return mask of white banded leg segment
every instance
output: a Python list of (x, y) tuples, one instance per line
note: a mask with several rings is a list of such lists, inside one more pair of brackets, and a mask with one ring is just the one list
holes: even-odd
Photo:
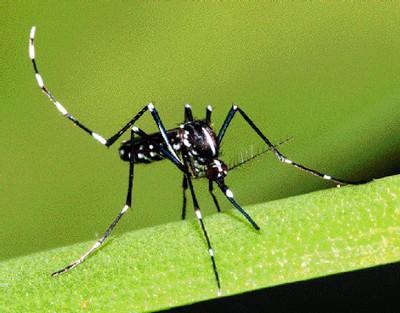
[(31, 43), (30, 41), (29, 48), (29, 56), (31, 60), (35, 58), (35, 51), (34, 47)]
[(36, 26), (32, 26), (30, 33), (30, 39), (34, 40), (32, 39), (34, 39), (36, 30)]
[(196, 210), (196, 215), (199, 223), (203, 232), (207, 244), (211, 262), (213, 270), (217, 284), (218, 291), (220, 294), (220, 288), (221, 288), (218, 270), (216, 264), (215, 258), (214, 255), (214, 251), (211, 245), (211, 242), (204, 224), (203, 220), (201, 216), (200, 210)]
[(129, 205), (125, 205), (117, 216), (114, 220), (101, 238), (85, 253), (78, 259), (62, 269), (55, 272), (50, 275), (55, 276), (56, 276), (64, 273), (74, 268), (85, 261), (87, 257), (88, 257), (103, 244), (110, 234), (121, 218), (126, 212), (130, 207)]
[(83, 263), (86, 258), (95, 250), (101, 245), (101, 241), (97, 241), (87, 252), (78, 259), (70, 264), (66, 267), (61, 270), (52, 273), (52, 276), (56, 276), (64, 273), (74, 268), (80, 264)]
[(283, 158), (283, 162), (287, 164), (293, 164), (293, 161), (289, 159), (285, 158)]
[(151, 103), (150, 102), (147, 106), (150, 112), (153, 112), (154, 110), (155, 109), (153, 104)]
[(35, 58), (35, 51), (34, 40), (37, 27), (33, 26), (30, 31), (29, 44), (29, 58), (31, 59), (35, 75), (36, 81), (39, 87), (42, 91), (49, 99), (55, 106), (57, 110), (76, 125), (86, 132), (90, 134), (93, 138), (104, 145), (106, 145), (107, 141), (105, 138), (96, 133), (92, 131), (68, 113), (67, 109), (60, 103), (48, 89), (45, 84), (43, 78), (40, 73), (37, 66)]
[(233, 198), (233, 193), (230, 189), (226, 189), (225, 194), (228, 198)]
[(125, 214), (126, 212), (130, 207), (131, 206), (125, 205), (122, 210), (121, 213), (121, 214)]
[(57, 101), (55, 103), (56, 108), (64, 115), (67, 115), (68, 113), (66, 109)]
[(338, 185), (357, 184), (361, 184), (366, 182), (350, 182), (339, 179), (326, 174), (321, 173), (317, 171), (304, 166), (300, 164), (290, 160), (286, 158), (284, 158), (283, 162), (287, 164), (289, 164), (303, 171), (315, 176), (322, 178), (322, 179), (335, 182)]
[(41, 89), (44, 87), (44, 82), (40, 74), (38, 73), (36, 73), (35, 76), (37, 83)]
[(242, 117), (247, 123), (274, 153), (277, 158), (282, 162), (293, 166), (312, 175), (317, 176), (323, 179), (330, 180), (338, 184), (344, 185), (347, 184), (361, 184), (366, 182), (364, 181), (354, 182), (350, 182), (332, 177), (333, 176), (326, 175), (317, 171), (302, 165), (286, 158), (271, 142), (261, 131), (252, 120), (242, 109), (235, 105), (233, 105), (226, 118), (219, 132), (218, 137), (218, 144), (220, 144), (228, 127), (236, 112), (239, 112)]
[(97, 241), (86, 253), (77, 260), (78, 263), (82, 263), (88, 256), (102, 244), (100, 241)]
[(219, 181), (216, 181), (217, 184), (226, 197), (231, 203), (247, 220), (256, 230), (260, 230), (260, 228), (257, 224), (251, 217), (236, 201), (233, 196), (233, 194), (231, 190), (223, 183)]
[(35, 59), (35, 50), (34, 46), (32, 42), (32, 39), (30, 39), (29, 44), (29, 56), (31, 60)]
[[(191, 178), (189, 175), (186, 175), (187, 183), (191, 193), (192, 198), (196, 216), (204, 236), (204, 238), (206, 241), (212, 265), (212, 267), (217, 285), (218, 291), (219, 293), (221, 288), (220, 281), (218, 271), (216, 264), (212, 247), (210, 239), (204, 223), (197, 199), (194, 190)], [(187, 167), (188, 165), (185, 161), (185, 166)]]
[(34, 38), (35, 36), (36, 28), (34, 25), (31, 29), (30, 33), (29, 42), (29, 56), (32, 61), (35, 57), (35, 49), (33, 43)]
[(198, 219), (202, 219), (202, 215), (200, 210), (198, 209), (196, 209), (195, 212), (196, 216)]
[(107, 141), (105, 138), (98, 134), (94, 132), (92, 132), (92, 135), (94, 139), (98, 141), (102, 144), (104, 145), (108, 142)]

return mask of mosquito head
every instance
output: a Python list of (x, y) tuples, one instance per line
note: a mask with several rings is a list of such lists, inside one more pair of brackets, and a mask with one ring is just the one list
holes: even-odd
[(228, 168), (226, 164), (219, 160), (215, 159), (214, 159), (207, 164), (205, 168), (207, 178), (214, 181), (222, 179), (226, 176), (228, 172)]

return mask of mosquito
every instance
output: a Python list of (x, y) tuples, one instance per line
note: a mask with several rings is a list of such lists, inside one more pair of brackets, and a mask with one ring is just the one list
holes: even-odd
[[(91, 248), (76, 260), (65, 267), (52, 273), (52, 276), (60, 275), (69, 271), (85, 261), (88, 257), (104, 243), (120, 220), (131, 207), (135, 164), (148, 163), (167, 159), (173, 163), (183, 175), (182, 183), (183, 193), (182, 220), (186, 218), (187, 190), (189, 190), (195, 214), (205, 240), (219, 294), (221, 290), (220, 278), (214, 255), (214, 250), (204, 222), (193, 184), (193, 179), (204, 178), (208, 179), (209, 187), (209, 192), (218, 211), (220, 211), (220, 207), (214, 191), (215, 184), (231, 204), (250, 224), (256, 230), (260, 230), (260, 227), (235, 199), (233, 193), (225, 182), (229, 167), (219, 158), (221, 144), (232, 119), (236, 116), (242, 117), (247, 124), (266, 145), (266, 151), (271, 151), (279, 161), (325, 180), (331, 181), (339, 186), (349, 184), (360, 184), (365, 182), (351, 182), (334, 177), (309, 168), (286, 157), (277, 149), (278, 145), (273, 145), (247, 114), (237, 104), (231, 107), (218, 133), (213, 129), (211, 121), (212, 111), (211, 105), (206, 107), (205, 119), (194, 119), (190, 105), (184, 105), (184, 121), (176, 128), (166, 130), (155, 106), (151, 103), (147, 104), (113, 135), (107, 139), (86, 126), (73, 116), (67, 110), (55, 97), (46, 86), (36, 63), (34, 42), (36, 28), (34, 25), (30, 30), (29, 45), (29, 56), (32, 62), (35, 77), (39, 87), (55, 106), (62, 115), (105, 147), (111, 147), (125, 132), (130, 131), (130, 138), (122, 142), (119, 148), (120, 159), (129, 163), (128, 187), (125, 204), (102, 236)], [(147, 112), (151, 114), (159, 132), (149, 134), (136, 126), (136, 122)], [(249, 159), (240, 162), (246, 163)]]

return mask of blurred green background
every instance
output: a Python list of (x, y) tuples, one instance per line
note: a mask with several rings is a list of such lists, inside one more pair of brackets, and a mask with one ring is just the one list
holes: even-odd
[[(118, 144), (107, 150), (63, 118), (37, 87), (28, 55), (28, 39), (30, 26), (37, 25), (36, 44), (38, 65), (48, 87), (69, 112), (106, 138), (111, 135), (148, 102), (153, 101), (167, 127), (174, 127), (182, 120), (184, 103), (191, 103), (196, 116), (203, 118), (206, 104), (214, 105), (214, 124), (218, 129), (233, 102), (240, 105), (274, 143), (293, 135), (294, 139), (281, 148), (291, 159), (338, 177), (355, 180), (380, 177), (399, 172), (400, 150), (400, 7), (398, 3), (234, 3), (134, 2), (126, 3), (104, 2), (3, 2), (0, 6), (1, 87), (0, 260), (84, 240), (93, 240), (103, 232), (124, 204), (127, 182), (127, 164), (118, 160)], [(179, 219), (181, 207), (181, 175), (170, 163), (160, 162), (152, 165), (136, 167), (134, 208), (124, 219), (115, 234), (134, 229)], [(244, 205), (295, 195), (332, 185), (281, 164), (269, 155), (247, 167), (230, 172), (227, 180), (238, 201)], [(229, 164), (247, 150), (262, 148), (262, 143), (238, 117), (226, 134), (222, 158)], [(207, 182), (196, 182), (201, 208), (208, 214), (215, 210), (207, 192)], [(150, 132), (156, 129), (148, 116), (140, 120), (139, 126)], [(230, 208), (223, 197), (219, 197), (224, 210)]]

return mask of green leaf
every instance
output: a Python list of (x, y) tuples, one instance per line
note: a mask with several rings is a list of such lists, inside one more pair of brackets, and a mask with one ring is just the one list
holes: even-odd
[[(247, 210), (263, 229), (259, 232), (253, 230), (237, 212), (231, 211), (206, 217), (205, 222), (215, 249), (216, 260), (221, 278), (223, 296), (290, 282), (308, 279), (393, 262), (400, 260), (400, 175), (378, 180), (365, 185), (335, 188), (290, 198), (247, 207)], [(190, 220), (143, 229), (115, 237), (83, 264), (69, 273), (56, 278), (50, 277), (50, 273), (81, 255), (92, 243), (82, 243), (7, 261), (0, 264), (0, 294), (1, 312), (67, 312), (85, 310), (100, 312), (123, 312), (152, 311), (186, 304), (217, 297), (217, 291), (207, 249), (196, 221)]]

